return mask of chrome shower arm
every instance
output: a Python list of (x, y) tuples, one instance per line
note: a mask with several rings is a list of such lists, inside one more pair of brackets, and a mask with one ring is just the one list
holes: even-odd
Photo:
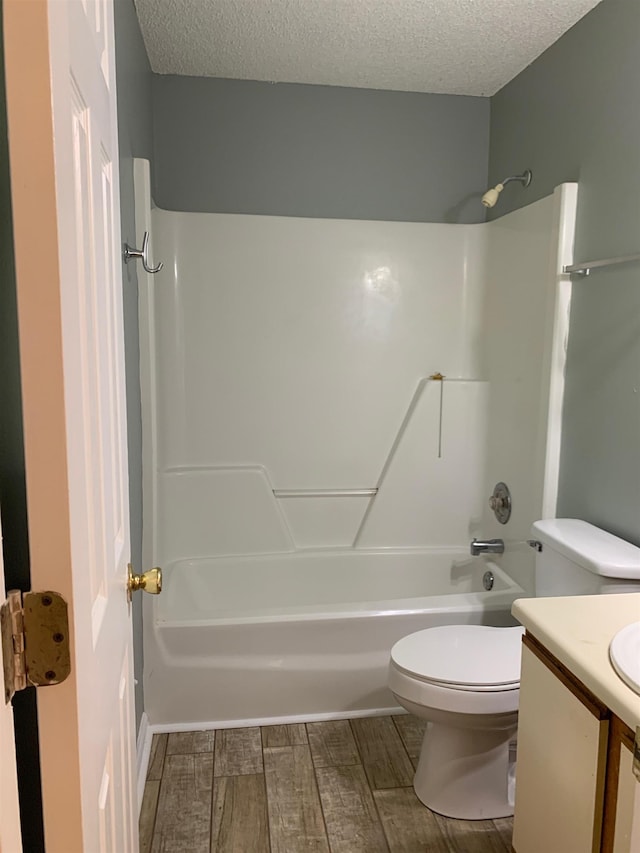
[(517, 175), (508, 177), (501, 182), (503, 186), (510, 182), (514, 181), (518, 181), (522, 183), (524, 188), (528, 187), (531, 182), (532, 176), (532, 171), (528, 169), (521, 175)]

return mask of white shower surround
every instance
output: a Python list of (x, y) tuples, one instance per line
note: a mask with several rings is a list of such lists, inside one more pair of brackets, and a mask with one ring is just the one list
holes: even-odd
[[(572, 259), (576, 185), (564, 185), (552, 196), (483, 226), (297, 219), (235, 215), (178, 213), (138, 206), (137, 230), (152, 230), (154, 255), (165, 262), (164, 273), (140, 281), (141, 358), (145, 449), (145, 563), (173, 566), (200, 559), (212, 560), (211, 582), (222, 596), (234, 583), (233, 566), (239, 555), (252, 555), (256, 579), (273, 553), (302, 558), (310, 551), (339, 554), (391, 550), (408, 555), (467, 549), (471, 536), (504, 536), (507, 546), (501, 564), (521, 587), (531, 590), (533, 558), (525, 543), (532, 520), (554, 514), (559, 450), (559, 423), (570, 286), (560, 267)], [(256, 689), (239, 690), (229, 637), (241, 638), (246, 625), (239, 613), (209, 618), (207, 639), (198, 624), (198, 641), (217, 652), (196, 654), (194, 624), (171, 615), (171, 593), (165, 603), (145, 601), (145, 699), (152, 725), (309, 715), (304, 678), (290, 678), (282, 702), (263, 703), (270, 666), (247, 682)], [(382, 647), (366, 687), (354, 671), (340, 696), (330, 690), (330, 707), (315, 707), (317, 713), (388, 707), (380, 662), (388, 649)], [(290, 625), (300, 625), (299, 638), (329, 617), (268, 607), (250, 630), (258, 646), (260, 621), (267, 637), (281, 636), (283, 669), (299, 643)], [(393, 596), (366, 612), (393, 618), (397, 636), (433, 623), (428, 584), (415, 587), (421, 615), (396, 614)], [(501, 625), (510, 606), (486, 614), (479, 598), (462, 606), (453, 584), (445, 610), (447, 621), (487, 620)], [(374, 634), (392, 639), (369, 619), (345, 618), (338, 590), (329, 596), (348, 646)], [(485, 500), (497, 480), (507, 480), (514, 494), (514, 514), (506, 528), (491, 519)], [(279, 491), (376, 489), (374, 496), (277, 497)], [(193, 658), (176, 662), (166, 643), (180, 622)], [(135, 164), (138, 189), (148, 183), (144, 161)], [(225, 702), (198, 704), (198, 696), (222, 696)], [(238, 643), (237, 672), (242, 673), (242, 642)], [(328, 686), (331, 670), (316, 662)], [(360, 600), (372, 599), (364, 579)], [(428, 379), (436, 371), (445, 375), (445, 383)], [(180, 702), (175, 701), (176, 678), (181, 683)]]

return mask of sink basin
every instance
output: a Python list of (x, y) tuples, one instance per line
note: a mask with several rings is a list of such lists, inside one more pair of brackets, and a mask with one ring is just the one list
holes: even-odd
[(621, 629), (614, 637), (610, 644), (609, 653), (612, 664), (617, 673), (628, 686), (640, 695), (640, 622), (634, 622)]

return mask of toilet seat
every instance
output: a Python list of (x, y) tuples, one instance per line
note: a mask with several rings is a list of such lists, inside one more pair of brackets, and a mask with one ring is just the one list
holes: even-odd
[(391, 651), (392, 666), (411, 678), (423, 683), (448, 689), (481, 693), (501, 692), (519, 689), (522, 627), (507, 628), (473, 625), (455, 625), (431, 628), (416, 632), (403, 638), (394, 645)]

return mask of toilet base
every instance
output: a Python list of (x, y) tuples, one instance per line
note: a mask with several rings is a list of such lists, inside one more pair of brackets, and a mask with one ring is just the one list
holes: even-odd
[(482, 730), (456, 727), (430, 722), (426, 731), (414, 780), (414, 789), (421, 802), (432, 810), (447, 817), (469, 820), (491, 819), (512, 816), (514, 811), (515, 763), (510, 757), (509, 743), (515, 738), (516, 726), (494, 730)]

